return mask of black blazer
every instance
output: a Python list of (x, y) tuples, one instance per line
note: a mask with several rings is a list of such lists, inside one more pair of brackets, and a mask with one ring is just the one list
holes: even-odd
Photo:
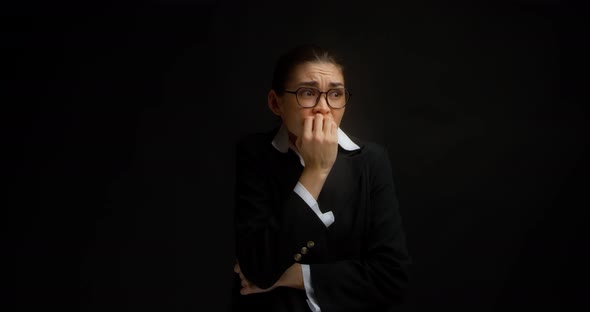
[[(333, 211), (335, 222), (327, 228), (312, 210), (293, 190), (298, 181), (303, 169), (298, 157), (292, 150), (284, 154), (274, 148), (271, 143), (278, 128), (271, 131), (246, 136), (238, 140), (236, 154), (235, 222), (236, 236), (236, 253), (243, 273), (247, 279), (262, 288), (270, 287), (276, 282), (284, 271), (296, 261), (310, 265), (311, 284), (322, 312), (341, 311), (395, 311), (395, 306), (403, 301), (408, 279), (408, 267), (410, 259), (406, 248), (388, 154), (385, 148), (377, 144), (350, 137), (361, 149), (350, 152), (339, 147), (336, 161), (317, 200), (321, 212)], [(247, 308), (263, 311), (309, 311), (304, 290), (282, 287), (266, 293), (243, 296), (239, 294), (239, 279), (236, 275), (232, 299), (234, 311), (243, 311)], [(308, 248), (305, 253), (300, 250), (304, 247)]]

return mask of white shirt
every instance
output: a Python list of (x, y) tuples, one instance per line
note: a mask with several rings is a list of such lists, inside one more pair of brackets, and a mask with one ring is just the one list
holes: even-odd
[[(323, 213), (320, 211), (318, 203), (299, 181), (294, 188), (294, 192), (299, 195), (314, 212), (327, 228), (335, 221), (334, 214), (330, 211)], [(301, 165), (305, 166), (304, 160), (297, 150), (289, 140), (288, 131), (285, 125), (283, 123), (274, 138), (272, 144), (277, 150), (283, 153), (287, 153), (290, 147), (299, 157)], [(314, 312), (322, 312), (315, 297), (313, 288), (311, 284), (310, 269), (308, 264), (301, 264), (304, 286), (307, 298), (306, 300), (310, 308)], [(338, 127), (338, 144), (344, 149), (350, 151), (360, 149), (360, 147), (356, 144)]]

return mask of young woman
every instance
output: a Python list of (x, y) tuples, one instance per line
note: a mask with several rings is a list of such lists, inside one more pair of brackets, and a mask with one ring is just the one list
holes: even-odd
[(237, 144), (235, 225), (236, 233), (237, 260), (234, 270), (240, 278), (240, 294), (233, 304), (234, 311), (392, 311), (403, 299), (408, 280), (407, 267), (411, 261), (406, 249), (388, 154), (384, 147), (346, 135), (339, 127), (351, 95), (346, 88), (342, 64), (329, 52), (312, 44), (294, 48), (282, 56), (277, 63), (268, 100), (269, 109), (281, 118), (283, 124), (271, 131), (244, 136)]

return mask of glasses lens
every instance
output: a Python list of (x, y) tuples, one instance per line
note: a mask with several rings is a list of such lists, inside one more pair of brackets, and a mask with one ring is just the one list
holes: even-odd
[(300, 88), (297, 93), (297, 97), (300, 105), (303, 107), (314, 107), (320, 91), (314, 88)]
[(341, 108), (345, 106), (347, 102), (348, 98), (348, 92), (343, 88), (339, 88), (337, 89), (332, 89), (328, 91), (327, 95), (328, 101), (331, 106), (335, 108)]

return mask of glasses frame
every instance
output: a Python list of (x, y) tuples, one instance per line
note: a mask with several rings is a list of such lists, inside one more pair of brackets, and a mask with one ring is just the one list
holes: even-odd
[[(329, 102), (327, 95), (330, 91), (341, 89), (339, 88), (333, 88), (328, 90), (324, 92), (318, 89), (318, 88), (311, 87), (307, 87), (303, 86), (305, 87), (300, 87), (293, 91), (289, 90), (282, 90), (287, 93), (296, 95), (296, 99), (298, 104), (301, 108), (314, 108), (319, 102), (319, 100), (322, 95), (322, 94), (326, 94), (325, 96), (326, 102), (330, 108), (335, 109), (341, 109), (345, 108), (348, 104), (349, 101), (352, 96), (352, 94), (348, 89), (344, 88), (345, 93), (348, 93), (348, 97), (346, 99), (344, 106), (340, 107), (333, 107)], [(314, 105), (310, 107), (302, 106), (299, 102), (299, 100), (297, 94), (298, 93), (300, 89), (314, 89), (319, 91), (318, 97), (317, 97)]]

